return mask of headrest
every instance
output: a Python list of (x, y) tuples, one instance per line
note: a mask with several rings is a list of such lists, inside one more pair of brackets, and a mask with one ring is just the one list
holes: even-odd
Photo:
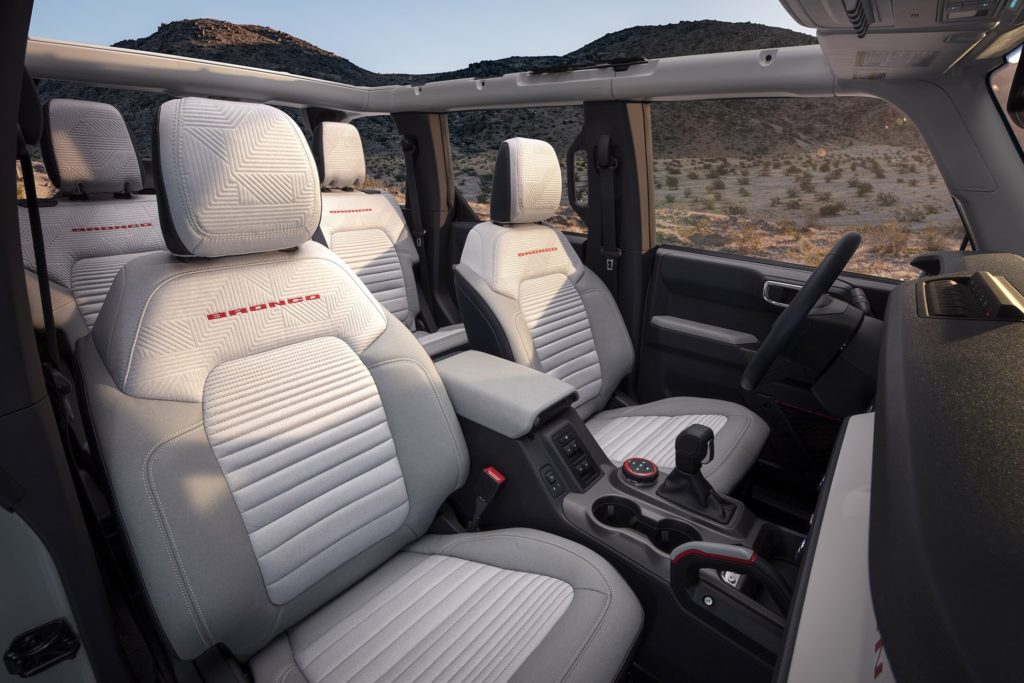
[(352, 124), (336, 122), (324, 122), (319, 125), (314, 134), (314, 146), (319, 174), (322, 187), (340, 189), (356, 187), (365, 181), (365, 163), (360, 134)]
[(499, 149), (492, 184), (491, 220), (500, 223), (516, 224), (541, 222), (554, 215), (560, 203), (562, 188), (561, 170), (557, 156), (551, 145), (544, 141), (525, 138), (513, 138), (504, 141)]
[(321, 201), (314, 160), (299, 128), (287, 114), (269, 105), (220, 101), (201, 98), (186, 98), (165, 102), (158, 111), (154, 132), (154, 171), (163, 235), (169, 251), (180, 256), (216, 257), (267, 252), (295, 247), (309, 240), (320, 221)]
[(47, 173), (53, 183), (66, 193), (104, 193), (135, 192), (142, 188), (141, 173), (136, 151), (123, 118), (117, 109), (108, 104), (78, 100), (54, 99), (47, 102), (43, 110), (42, 153)]
[(41, 138), (43, 122), (42, 110), (36, 87), (26, 68), (23, 74), (22, 87), (19, 106), (19, 126), (24, 142), (31, 145), (39, 144)]

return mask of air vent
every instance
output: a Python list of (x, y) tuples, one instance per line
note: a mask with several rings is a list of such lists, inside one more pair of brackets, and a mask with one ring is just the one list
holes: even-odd
[(851, 25), (859, 38), (863, 38), (867, 33), (870, 25), (873, 19), (873, 14), (868, 4), (863, 0), (844, 0), (844, 6)]
[(853, 80), (881, 80), (885, 79), (886, 75), (885, 71), (855, 71), (853, 75)]
[(857, 52), (855, 63), (857, 67), (874, 68), (915, 67), (926, 67), (931, 65), (938, 53), (931, 51), (916, 51), (904, 50), (892, 51), (868, 50)]

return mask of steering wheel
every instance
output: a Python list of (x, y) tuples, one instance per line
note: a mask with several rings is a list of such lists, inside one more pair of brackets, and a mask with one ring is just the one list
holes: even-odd
[(753, 391), (760, 383), (772, 363), (788, 345), (822, 295), (826, 293), (845, 268), (861, 243), (861, 235), (856, 232), (847, 232), (839, 239), (808, 279), (785, 310), (777, 318), (767, 336), (744, 371), (741, 380), (741, 387), (747, 391)]

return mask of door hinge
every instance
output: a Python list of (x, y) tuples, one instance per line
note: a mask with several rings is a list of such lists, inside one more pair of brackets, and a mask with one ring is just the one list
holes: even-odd
[(65, 660), (75, 657), (80, 647), (80, 641), (67, 622), (63, 619), (56, 619), (25, 632), (15, 637), (9, 646), (3, 657), (6, 668), (11, 675), (27, 678), (42, 672)]

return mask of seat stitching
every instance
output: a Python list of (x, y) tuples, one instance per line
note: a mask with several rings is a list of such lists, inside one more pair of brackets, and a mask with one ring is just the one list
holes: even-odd
[[(438, 406), (440, 408), (453, 445), (458, 452), (458, 440), (453, 426), (451, 423), (450, 418), (435, 384), (424, 366), (416, 360), (409, 358), (398, 358), (378, 362), (370, 366), (367, 366), (368, 370), (382, 367), (388, 365), (399, 363), (409, 363), (418, 368), (426, 380), (432, 391)], [(463, 458), (457, 457), (457, 465), (458, 473), (457, 482), (461, 482), (463, 478), (464, 470)]]
[[(516, 534), (502, 533), (498, 534), (490, 534), (488, 538), (502, 537), (513, 538), (519, 538), (530, 541), (545, 544), (562, 551), (573, 555), (593, 569), (607, 588), (607, 600), (600, 616), (595, 622), (593, 627), (564, 670), (557, 680), (565, 680), (578, 663), (583, 653), (588, 647), (607, 616), (608, 610), (615, 594), (611, 586), (605, 578), (602, 572), (587, 558), (572, 550), (545, 540)], [(444, 546), (445, 551), (450, 551), (462, 544), (474, 542), (479, 539), (457, 539)], [(554, 576), (544, 575), (554, 579), (565, 580)], [(575, 592), (577, 587), (572, 586)]]
[[(153, 480), (152, 467), (157, 455), (164, 452), (165, 446), (202, 427), (201, 421), (166, 437), (147, 454), (145, 461), (144, 478), (147, 492), (153, 511), (160, 523), (162, 540), (178, 579), (178, 584), (184, 598), (191, 618), (204, 644), (208, 646), (212, 644), (212, 637), (184, 567), (181, 563), (173, 536), (167, 523), (166, 516)], [(198, 613), (199, 621), (195, 620)]]

